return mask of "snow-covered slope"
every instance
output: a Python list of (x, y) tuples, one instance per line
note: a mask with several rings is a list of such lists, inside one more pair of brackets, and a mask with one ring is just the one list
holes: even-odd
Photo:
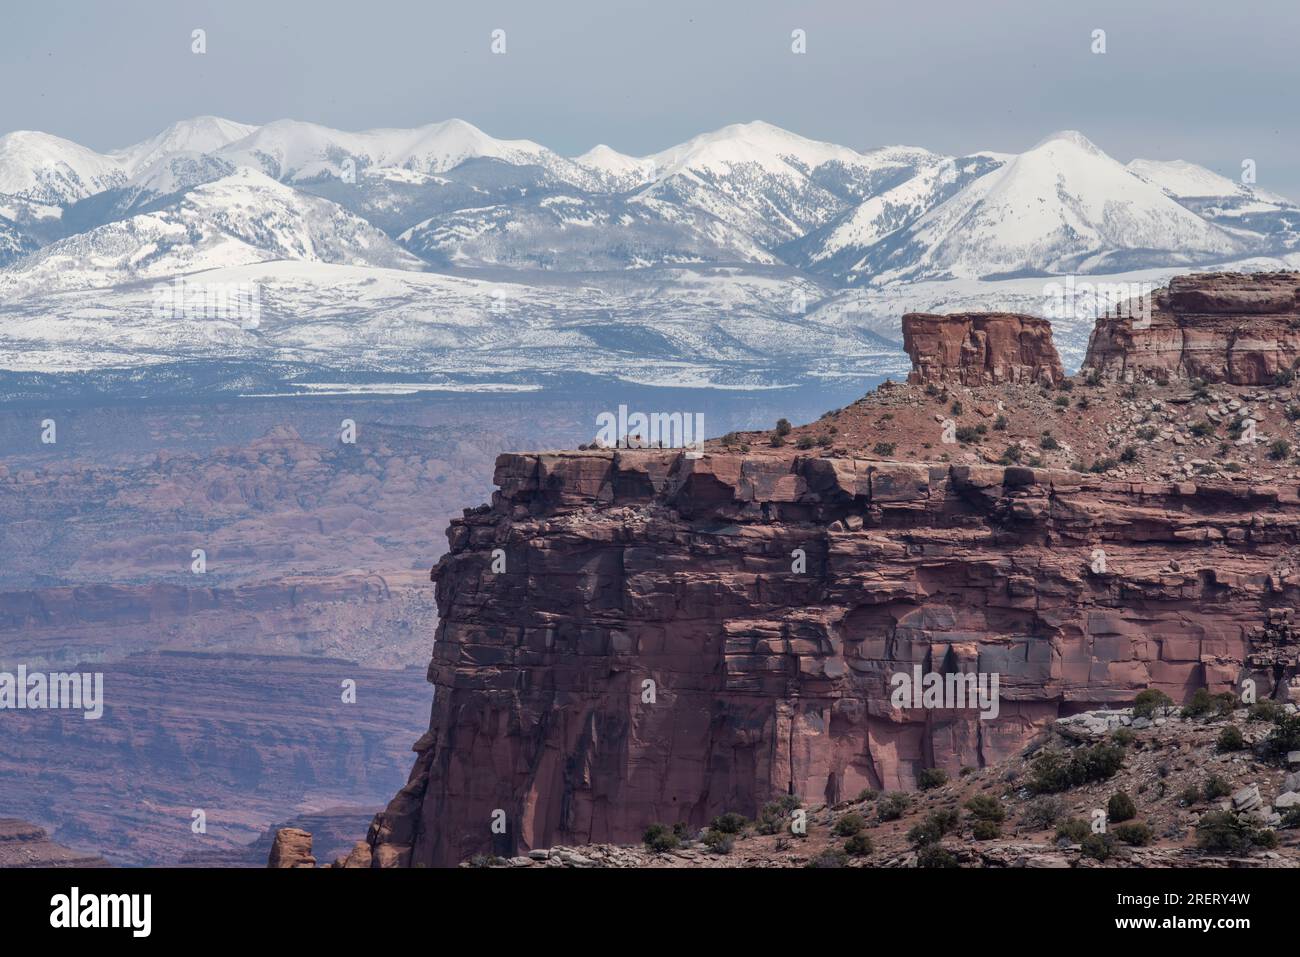
[(17, 131), (0, 136), (0, 203), (10, 198), (51, 206), (60, 206), (121, 184), (126, 181), (126, 172), (119, 162), (65, 139), (40, 132)]
[(1081, 134), (1071, 131), (1054, 134), (998, 169), (979, 178), (901, 232), (885, 239), (864, 256), (857, 267), (880, 281), (989, 277), (1012, 274), (1116, 271), (1160, 264), (1192, 264), (1242, 254), (1248, 243), (1200, 217), (1102, 152)]
[(919, 167), (936, 161), (934, 154), (912, 148), (894, 148), (863, 154), (849, 148), (804, 138), (765, 122), (730, 125), (648, 157), (654, 163), (654, 181), (637, 195), (699, 209), (744, 232), (769, 249), (798, 238), (836, 217), (863, 195), (891, 185), (914, 174)]
[(418, 268), (418, 262), (371, 225), (329, 202), (300, 193), (253, 170), (241, 169), (229, 176), (191, 190), (171, 206), (92, 229), (52, 244), (0, 272), (0, 297), (17, 298), (70, 290), (99, 289), (142, 280), (158, 280), (217, 268), (280, 260), (297, 260), (381, 267)]
[(341, 131), (309, 123), (287, 120), (273, 122), (218, 150), (219, 155), (241, 165), (254, 166), (273, 178), (289, 182), (314, 179), (324, 176), (342, 177), (349, 172), (358, 175), (367, 168), (390, 167), (425, 174), (442, 174), (473, 158), (490, 158), (514, 165), (536, 165), (572, 171), (580, 181), (588, 177), (574, 163), (529, 140), (498, 140), (463, 120), (453, 119), (413, 129), (380, 129), (355, 133)]
[(782, 249), (783, 258), (813, 271), (852, 282), (859, 278), (867, 267), (872, 249), (889, 236), (908, 226), (973, 180), (1003, 165), (1008, 157), (991, 154), (979, 154), (967, 157), (946, 158), (921, 166), (914, 175), (895, 186), (875, 194), (830, 223)]
[(1247, 241), (1258, 238), (1264, 248), (1282, 251), (1300, 247), (1300, 206), (1281, 196), (1225, 177), (1201, 166), (1181, 160), (1163, 161), (1136, 159), (1128, 164), (1128, 169), (1146, 181), (1163, 189), (1167, 195), (1205, 219), (1243, 236)]
[(619, 152), (604, 144), (599, 144), (572, 160), (575, 164), (590, 172), (608, 189), (619, 192), (629, 190), (645, 184), (654, 178), (655, 160), (630, 156)]
[(742, 232), (701, 211), (642, 197), (561, 192), (488, 207), (457, 210), (419, 223), (397, 237), (404, 246), (431, 263), (442, 266), (505, 266), (573, 272), (638, 268), (660, 264), (743, 262), (772, 264), (778, 260)]
[(111, 154), (128, 175), (133, 175), (175, 154), (204, 154), (213, 152), (254, 132), (258, 127), (213, 116), (200, 116), (174, 123), (153, 137)]

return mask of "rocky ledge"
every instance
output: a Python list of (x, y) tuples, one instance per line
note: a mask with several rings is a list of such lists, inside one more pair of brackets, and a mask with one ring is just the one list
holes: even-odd
[[(782, 795), (832, 809), (864, 791), (909, 791), (940, 775), (1004, 767), (1048, 735), (1060, 718), (1103, 707), (1122, 708), (1150, 688), (1181, 702), (1199, 689), (1227, 695), (1249, 686), (1261, 700), (1293, 700), (1300, 656), (1300, 479), (1289, 449), (1276, 459), (1267, 441), (1294, 423), (1272, 392), (1248, 397), (1231, 385), (1176, 396), (1156, 381), (1109, 387), (1092, 354), (1093, 375), (1055, 381), (1049, 340), (1026, 354), (1023, 336), (985, 335), (970, 316), (912, 319), (913, 383), (889, 386), (808, 426), (725, 436), (701, 454), (621, 449), (502, 455), (492, 501), (451, 522), (448, 551), (433, 571), (441, 619), (429, 676), (436, 689), (430, 729), (418, 742), (410, 781), (372, 825), (367, 840), (374, 865), (452, 865), (477, 855), (527, 859), (529, 850), (635, 842), (652, 821), (698, 830), (726, 811), (750, 818)], [(1243, 444), (1224, 415), (1178, 444), (1181, 417), (1233, 403), (1261, 409), (1259, 433)], [(1235, 472), (1183, 472), (1186, 442), (1220, 442), (1217, 460)], [(989, 694), (973, 702), (898, 690), (931, 678)], [(939, 341), (981, 345), (925, 353), (921, 324)]]

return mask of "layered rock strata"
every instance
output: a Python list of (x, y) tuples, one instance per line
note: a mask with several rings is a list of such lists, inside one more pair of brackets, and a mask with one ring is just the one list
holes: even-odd
[[(1300, 601), (1300, 574), (1278, 570), (1300, 542), (1300, 487), (1215, 488), (1188, 483), (1111, 482), (1063, 470), (870, 462), (830, 458), (596, 451), (500, 457), (494, 501), (451, 523), (449, 551), (434, 571), (442, 618), (429, 678), (437, 687), (431, 729), (419, 742), (411, 781), (370, 829), (376, 863), (449, 865), (477, 852), (512, 853), (553, 844), (635, 840), (650, 821), (679, 820), (698, 826), (726, 809), (748, 814), (781, 793), (834, 803), (865, 789), (909, 788), (924, 767), (958, 770), (1003, 761), (1063, 713), (1131, 701), (1138, 690), (1154, 686), (1180, 699), (1199, 686), (1222, 692), (1251, 675), (1264, 694), (1283, 693), (1294, 670), (1294, 639), (1273, 629), (1273, 648), (1252, 646), (1257, 629)], [(999, 713), (892, 707), (890, 678), (917, 665), (925, 671), (998, 674)]]
[(1052, 340), (1050, 323), (1043, 318), (1011, 313), (961, 313), (945, 315), (909, 313), (902, 318), (903, 346), (914, 364), (908, 382), (924, 384), (955, 383), (966, 386), (993, 385), (1007, 383), (1034, 383), (1053, 385), (1065, 377), (1061, 362)]
[(1099, 319), (1091, 337), (1083, 368), (1108, 378), (1127, 381), (1193, 379), (1242, 385), (1265, 385), (1293, 375), (1300, 358), (1300, 272), (1245, 274), (1201, 274), (1177, 277), (1148, 297), (1145, 309), (1127, 310), (1137, 314)]

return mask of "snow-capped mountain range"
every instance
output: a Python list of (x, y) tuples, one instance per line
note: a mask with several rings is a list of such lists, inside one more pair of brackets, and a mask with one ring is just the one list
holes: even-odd
[[(1020, 155), (985, 152), (953, 157), (901, 145), (865, 151), (812, 140), (759, 121), (728, 126), (645, 157), (627, 156), (603, 144), (570, 159), (532, 141), (496, 139), (462, 120), (353, 133), (289, 119), (256, 126), (197, 116), (130, 147), (103, 154), (47, 133), (21, 131), (0, 136), (0, 374), (117, 374), (189, 363), (263, 363), (262, 386), (316, 372), (465, 379), (489, 373), (499, 379), (571, 370), (649, 381), (716, 385), (773, 384), (811, 376), (889, 374), (907, 366), (897, 348), (899, 315), (905, 309), (1008, 307), (1043, 313), (1043, 289), (1051, 276), (1071, 275), (1150, 282), (1189, 268), (1278, 268), (1300, 264), (1300, 205), (1182, 160), (1118, 162), (1077, 132), (1054, 133)], [(221, 329), (221, 317), (175, 319), (148, 309), (150, 288), (177, 280), (189, 284), (255, 283), (264, 294), (264, 322)], [(1092, 316), (1054, 315), (1067, 360), (1081, 349)]]

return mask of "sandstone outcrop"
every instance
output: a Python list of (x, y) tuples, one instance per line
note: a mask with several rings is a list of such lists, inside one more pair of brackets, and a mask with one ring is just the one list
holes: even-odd
[[(442, 622), (429, 675), (436, 687), (433, 718), (408, 785), (371, 829), (378, 862), (449, 865), (478, 852), (633, 839), (652, 820), (701, 824), (726, 809), (750, 813), (786, 792), (834, 803), (861, 790), (911, 788), (921, 768), (983, 766), (1006, 758), (1064, 712), (1131, 701), (1142, 688), (1160, 688), (1179, 700), (1202, 685), (1221, 692), (1250, 674), (1266, 696), (1279, 687), (1275, 668), (1251, 665), (1251, 629), (1274, 608), (1300, 599), (1300, 576), (1273, 574), (1273, 562), (1300, 544), (1300, 488), (1266, 487), (1218, 490), (1187, 483), (1114, 483), (1061, 470), (861, 462), (813, 457), (777, 458), (602, 451), (500, 457), (495, 502), (452, 523), (449, 551), (435, 571)], [(928, 671), (999, 673), (1002, 697), (998, 715), (891, 708), (889, 677), (917, 665)], [(492, 573), (493, 550), (505, 555), (506, 571)], [(498, 811), (508, 824), (505, 835), (490, 830)], [(807, 568), (791, 570), (800, 550)]]
[(312, 834), (297, 828), (281, 828), (276, 832), (268, 863), (269, 867), (275, 869), (302, 868), (314, 868), (317, 862), (312, 854)]
[(1092, 335), (1083, 367), (1085, 372), (1094, 370), (1106, 378), (1125, 381), (1195, 379), (1244, 385), (1260, 385), (1291, 377), (1300, 358), (1300, 272), (1246, 274), (1199, 274), (1173, 278), (1167, 287), (1151, 294), (1147, 310), (1133, 310), (1137, 315), (1099, 319)]
[(1052, 341), (1050, 323), (1043, 318), (1011, 313), (958, 313), (945, 315), (909, 313), (902, 318), (903, 346), (914, 364), (908, 382), (923, 384), (940, 384), (952, 382), (967, 386), (1025, 383), (1053, 385), (1064, 377), (1061, 361)]
[[(1300, 473), (1240, 445), (1231, 454), (1245, 463), (1230, 478), (1159, 480), (1152, 472), (1187, 458), (1164, 417), (1133, 457), (1069, 469), (1029, 464), (1102, 439), (1119, 453), (1114, 420), (1122, 408), (1126, 427), (1144, 432), (1148, 415), (1172, 416), (1157, 395), (1072, 384), (1079, 405), (1040, 397), (1060, 369), (1054, 351), (1029, 322), (1031, 348), (993, 348), (1012, 324), (910, 316), (914, 385), (890, 387), (794, 432), (746, 435), (712, 443), (701, 457), (652, 449), (506, 454), (498, 458), (492, 501), (451, 522), (448, 550), (433, 571), (441, 620), (428, 677), (436, 687), (432, 718), (407, 785), (372, 823), (368, 838), (374, 866), (448, 866), (481, 854), (518, 858), (533, 849), (635, 841), (651, 822), (679, 822), (696, 829), (727, 810), (750, 816), (784, 794), (833, 807), (864, 790), (912, 789), (926, 769), (986, 768), (1007, 761), (1066, 716), (1103, 707), (1121, 708), (1149, 687), (1182, 701), (1195, 690), (1230, 691), (1251, 677), (1260, 696), (1285, 702), (1295, 696), (1300, 633), (1290, 628), (1300, 595)], [(894, 679), (915, 671), (942, 676), (997, 676), (996, 709), (893, 700)], [(989, 422), (941, 442), (936, 422), (971, 413)], [(1006, 449), (996, 465), (978, 445), (994, 434)], [(1249, 400), (1285, 423), (1267, 394)], [(890, 459), (905, 444), (919, 459)]]
[(51, 841), (43, 828), (15, 818), (0, 818), (0, 868), (22, 868), (107, 867), (109, 863), (97, 855), (76, 851)]

